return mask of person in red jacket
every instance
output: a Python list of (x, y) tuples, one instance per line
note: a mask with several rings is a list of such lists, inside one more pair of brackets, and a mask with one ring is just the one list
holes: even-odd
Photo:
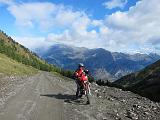
[[(77, 89), (76, 94), (76, 98), (81, 97), (82, 97), (82, 96), (84, 93), (83, 86), (82, 82), (88, 80), (88, 76), (85, 74), (88, 74), (88, 70), (86, 70), (83, 64), (84, 63), (79, 63), (78, 68), (75, 72), (74, 75), (76, 79)], [(80, 92), (80, 96), (79, 94)]]

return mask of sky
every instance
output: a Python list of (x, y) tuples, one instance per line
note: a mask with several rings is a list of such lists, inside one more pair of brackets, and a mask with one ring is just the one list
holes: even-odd
[(120, 52), (133, 54), (136, 53), (156, 53), (160, 54), (160, 0), (0, 0), (0, 29), (4, 31), (18, 42), (28, 48), (32, 50), (37, 48), (44, 49), (49, 47), (55, 44), (65, 44), (79, 47), (94, 48), (103, 48), (110, 51), (115, 52)]

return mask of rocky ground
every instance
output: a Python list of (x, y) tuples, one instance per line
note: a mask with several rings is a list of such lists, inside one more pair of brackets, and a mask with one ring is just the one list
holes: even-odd
[[(101, 109), (101, 113), (102, 113), (105, 115), (106, 119), (110, 119), (127, 120), (131, 119), (138, 120), (159, 120), (160, 118), (160, 103), (158, 103), (151, 101), (148, 99), (140, 96), (129, 91), (123, 91), (120, 89), (109, 87), (102, 87), (96, 86), (98, 87), (93, 87), (94, 91), (94, 95), (97, 96), (97, 100), (99, 101), (99, 105), (103, 107), (105, 109)], [(110, 115), (110, 118), (108, 118), (108, 115)]]
[(19, 90), (17, 89), (16, 88), (16, 87), (21, 85), (25, 84), (25, 78), (29, 77), (27, 76), (23, 76), (19, 77), (15, 76), (7, 76), (3, 74), (0, 74), (0, 110), (1, 112), (3, 108), (6, 100), (12, 96), (14, 96), (16, 94), (16, 90)]
[(123, 91), (120, 89), (109, 87), (99, 86), (93, 83), (91, 89), (92, 94), (91, 105), (86, 105), (86, 98), (84, 97), (81, 99), (76, 100), (74, 95), (76, 87), (74, 81), (56, 74), (53, 74), (45, 72), (42, 72), (38, 74), (30, 77), (25, 76), (23, 77), (19, 77), (9, 76), (11, 77), (1, 76), (0, 79), (0, 120), (11, 120), (9, 119), (16, 120), (132, 120), (160, 120), (160, 103), (153, 102), (146, 98), (140, 96), (128, 91)]

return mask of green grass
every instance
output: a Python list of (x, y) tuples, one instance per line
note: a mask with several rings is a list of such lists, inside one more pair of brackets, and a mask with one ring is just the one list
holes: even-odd
[(25, 74), (30, 75), (32, 75), (37, 73), (38, 71), (38, 70), (30, 66), (27, 66), (23, 64), (17, 62), (12, 59), (11, 59), (5, 55), (0, 53), (0, 73), (7, 75), (27, 75)]

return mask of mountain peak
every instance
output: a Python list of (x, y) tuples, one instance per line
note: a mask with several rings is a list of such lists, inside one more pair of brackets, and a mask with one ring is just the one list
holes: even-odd
[(108, 72), (108, 73), (117, 78), (118, 78), (125, 75), (139, 70), (144, 68), (146, 66), (160, 59), (160, 56), (156, 56), (150, 57), (149, 55), (145, 54), (137, 54), (131, 55), (123, 53), (113, 52), (108, 51), (102, 48), (89, 49), (82, 47), (77, 47), (62, 44), (58, 44), (54, 45), (44, 53), (42, 57), (50, 63), (53, 64), (55, 64), (66, 69), (75, 70), (77, 66), (78, 63), (83, 62), (87, 68), (92, 72), (90, 73), (100, 73), (95, 70), (105, 69), (103, 70), (107, 72), (101, 72), (104, 73)]

